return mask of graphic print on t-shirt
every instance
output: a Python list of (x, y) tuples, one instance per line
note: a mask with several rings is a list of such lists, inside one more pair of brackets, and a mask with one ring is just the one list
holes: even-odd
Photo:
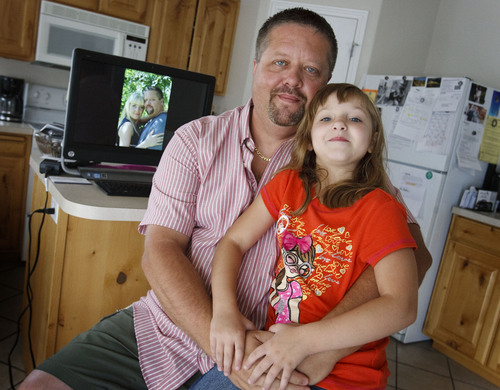
[(338, 285), (352, 264), (353, 249), (350, 234), (343, 225), (335, 228), (324, 224), (320, 224), (310, 231), (306, 231), (304, 223), (300, 217), (292, 216), (287, 205), (280, 212), (280, 217), (277, 224), (277, 233), (281, 254), (278, 262), (276, 276), (272, 282), (270, 294), (270, 302), (274, 310), (276, 317), (275, 323), (300, 323), (301, 307), (310, 303), (305, 301), (311, 297), (330, 300), (323, 294), (334, 285)]

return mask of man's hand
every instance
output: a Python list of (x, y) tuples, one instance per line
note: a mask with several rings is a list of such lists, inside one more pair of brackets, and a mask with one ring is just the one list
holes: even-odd
[[(243, 390), (261, 390), (264, 382), (264, 378), (260, 378), (257, 382), (251, 385), (247, 382), (253, 370), (246, 370), (242, 369), (240, 370), (233, 370), (229, 377), (233, 384)], [(248, 331), (245, 344), (245, 360), (251, 352), (256, 348), (272, 337), (273, 333), (265, 331), (260, 331)], [(305, 375), (295, 371), (291, 375), (288, 386), (285, 388), (288, 390), (305, 390), (310, 388), (307, 385), (309, 381)], [(278, 390), (280, 384), (280, 380), (275, 380), (269, 389)]]

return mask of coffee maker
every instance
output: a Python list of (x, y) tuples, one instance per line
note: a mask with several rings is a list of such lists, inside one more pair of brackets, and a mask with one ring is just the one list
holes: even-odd
[(24, 81), (25, 80), (16, 78), (4, 76), (0, 76), (0, 120), (4, 121), (21, 122), (23, 114), (23, 103)]

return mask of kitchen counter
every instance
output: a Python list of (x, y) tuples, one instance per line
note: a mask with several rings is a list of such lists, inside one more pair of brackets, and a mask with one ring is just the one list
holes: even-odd
[(478, 211), (462, 208), (456, 207), (452, 207), (452, 213), (475, 221), (489, 225), (495, 227), (500, 228), (500, 212), (484, 212)]
[[(55, 183), (49, 178), (46, 182), (47, 189), (55, 201), (64, 212), (68, 214), (76, 217), (94, 220), (109, 221), (141, 221), (144, 215), (147, 205), (148, 198), (144, 197), (131, 197), (109, 196), (99, 188), (95, 183), (87, 184), (69, 184)], [(30, 166), (43, 183), (45, 180), (45, 175), (40, 173), (39, 167), (43, 157), (36, 143), (34, 141), (30, 161)]]
[[(54, 201), (59, 205), (57, 213), (49, 216), (38, 213), (33, 214), (30, 225), (41, 232), (38, 237), (33, 236), (29, 260), (32, 265), (39, 258), (35, 272), (29, 272), (32, 301), (32, 315), (23, 317), (21, 326), (23, 338), (23, 358), (27, 374), (33, 369), (31, 355), (32, 350), (36, 363), (41, 362), (68, 343), (72, 338), (90, 328), (103, 317), (129, 305), (146, 294), (150, 287), (141, 267), (141, 260), (144, 249), (144, 236), (137, 231), (147, 205), (147, 198), (108, 196), (94, 184), (68, 184), (56, 183), (39, 172), (39, 165), (43, 158), (35, 142), (32, 147), (30, 165), (34, 172), (31, 206), (32, 211), (54, 206)], [(30, 350), (28, 330), (32, 341)], [(29, 299), (25, 292), (24, 303)]]
[(12, 134), (32, 135), (34, 130), (31, 126), (25, 123), (15, 122), (4, 121), (0, 121), (0, 132)]

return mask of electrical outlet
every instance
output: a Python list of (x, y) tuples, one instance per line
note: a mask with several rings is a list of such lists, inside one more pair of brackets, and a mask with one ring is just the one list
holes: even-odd
[(50, 215), (56, 224), (57, 224), (58, 215), (59, 207), (58, 203), (55, 201), (54, 197), (51, 197), (51, 204), (50, 208), (52, 208), (55, 210), (54, 214), (50, 214)]

